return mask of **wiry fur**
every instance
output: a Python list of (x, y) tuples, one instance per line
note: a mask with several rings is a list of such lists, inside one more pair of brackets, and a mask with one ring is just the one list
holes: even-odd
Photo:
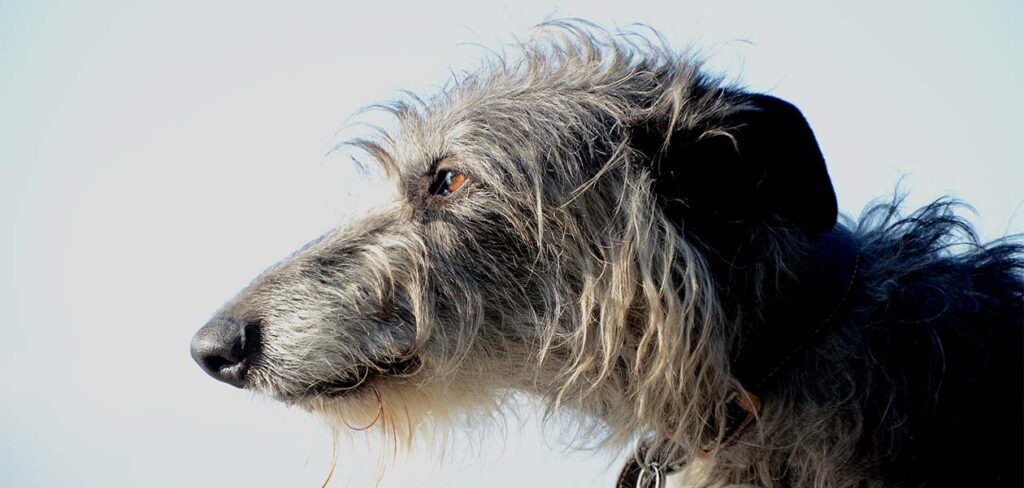
[[(382, 106), (397, 119), (397, 130), (352, 142), (372, 156), (398, 188), (400, 198), (390, 206), (315, 241), (261, 276), (220, 313), (260, 325), (262, 350), (249, 372), (249, 387), (359, 425), (375, 421), (403, 436), (445, 419), (448, 412), (491, 407), (511, 390), (525, 391), (546, 399), (552, 409), (571, 409), (598, 421), (609, 445), (622, 447), (639, 434), (652, 440), (654, 453), (667, 459), (689, 458), (693, 446), (711, 444), (725, 432), (725, 399), (731, 387), (730, 352), (740, 332), (804, 248), (803, 238), (769, 217), (747, 230), (757, 256), (741, 286), (713, 270), (707, 246), (669, 213), (655, 188), (653, 164), (674, 133), (728, 135), (733, 128), (721, 122), (744, 103), (718, 79), (701, 71), (699, 62), (635, 33), (610, 34), (578, 22), (548, 24), (512, 58), (497, 57), (428, 100), (413, 98)], [(959, 458), (927, 447), (934, 435), (972, 436), (959, 427), (964, 416), (983, 415), (992, 403), (975, 405), (958, 395), (991, 396), (988, 369), (1020, 367), (1019, 360), (987, 355), (992, 342), (1020, 340), (1022, 247), (1010, 241), (981, 246), (950, 202), (940, 201), (902, 219), (895, 204), (876, 205), (854, 226), (865, 266), (848, 315), (765, 395), (765, 411), (737, 444), (700, 463), (700, 483), (769, 486), (915, 486), (937, 472), (932, 463)], [(416, 369), (367, 376), (365, 384), (346, 395), (325, 385), (336, 379), (367, 374), (383, 359), (416, 358)], [(439, 168), (454, 168), (470, 177), (466, 187), (442, 201), (425, 192)], [(659, 135), (660, 148), (639, 147), (640, 132)], [(1019, 392), (1008, 411), (1020, 410)]]
[(871, 206), (854, 225), (863, 260), (863, 281), (854, 291), (853, 309), (813, 351), (804, 355), (779, 384), (764, 396), (767, 401), (755, 433), (738, 445), (718, 452), (710, 479), (720, 483), (763, 486), (1014, 486), (1010, 480), (1020, 480), (1021, 408), (1021, 332), (1024, 321), (1022, 246), (1009, 240), (982, 246), (968, 223), (954, 213), (962, 206), (950, 200), (939, 200), (907, 216), (900, 216), (900, 199)]

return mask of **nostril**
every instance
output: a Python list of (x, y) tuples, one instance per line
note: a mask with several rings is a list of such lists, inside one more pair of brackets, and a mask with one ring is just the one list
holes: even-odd
[(229, 318), (214, 318), (200, 329), (193, 337), (191, 345), (191, 354), (195, 361), (209, 374), (219, 380), (242, 388), (249, 365), (248, 359), (254, 355), (259, 341), (259, 322), (243, 322)]
[(243, 339), (240, 347), (239, 354), (244, 358), (250, 358), (254, 356), (261, 344), (261, 333), (262, 325), (261, 321), (255, 320), (246, 322), (242, 329)]
[(203, 358), (206, 368), (213, 371), (219, 371), (232, 366), (238, 363), (237, 361), (233, 361), (223, 357), (217, 356), (208, 356)]

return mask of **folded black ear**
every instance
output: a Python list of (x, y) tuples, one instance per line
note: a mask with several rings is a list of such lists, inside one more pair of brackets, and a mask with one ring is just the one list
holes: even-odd
[(798, 108), (783, 100), (766, 95), (745, 94), (734, 97), (738, 108), (703, 127), (673, 133), (666, 150), (653, 152), (655, 190), (667, 201), (678, 205), (687, 222), (708, 222), (716, 225), (749, 222), (769, 216), (778, 217), (809, 233), (823, 233), (832, 229), (837, 220), (837, 202), (824, 159), (810, 127)]

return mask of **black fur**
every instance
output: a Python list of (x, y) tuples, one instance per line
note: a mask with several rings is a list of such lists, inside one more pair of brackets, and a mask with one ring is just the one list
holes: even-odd
[[(982, 245), (967, 221), (956, 215), (960, 204), (943, 199), (901, 218), (899, 199), (871, 207), (854, 227), (854, 239), (860, 254), (859, 276), (841, 317), (809, 349), (800, 351), (776, 381), (757, 392), (765, 403), (765, 419), (778, 412), (807, 411), (807, 419), (821, 419), (822, 411), (854, 441), (846, 466), (835, 467), (875, 486), (1024, 487), (1024, 247), (1014, 237)], [(810, 242), (835, 224), (837, 204), (821, 153), (808, 125), (795, 107), (776, 98), (753, 94), (724, 124), (730, 135), (675, 133), (667, 150), (654, 144), (647, 146), (666, 212), (686, 230), (690, 239), (704, 246), (729, 318), (745, 323), (745, 336), (767, 326), (764, 310), (800, 285), (799, 267), (808, 249), (792, 242)], [(728, 448), (719, 455), (742, 482), (743, 460), (792, 455), (792, 451), (772, 444), (774, 431), (748, 432), (739, 446)], [(800, 468), (783, 473), (778, 486), (809, 486)], [(753, 347), (796, 347), (775, 341)], [(788, 459), (775, 459), (771, 464), (786, 466)], [(823, 428), (822, 439), (837, 434)]]

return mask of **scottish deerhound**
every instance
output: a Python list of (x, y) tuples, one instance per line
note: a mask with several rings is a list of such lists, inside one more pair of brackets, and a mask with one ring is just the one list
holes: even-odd
[(434, 97), (386, 103), (398, 129), (354, 141), (398, 188), (398, 201), (312, 242), (256, 279), (195, 335), (191, 353), (206, 371), (219, 380), (355, 424), (371, 423), (402, 433), (445, 422), (446, 413), (490, 408), (510, 391), (526, 392), (601, 426), (597, 431), (609, 446), (637, 445), (618, 486), (655, 486), (665, 479), (684, 486), (1021, 486), (1024, 455), (1022, 333), (1024, 326), (1024, 245), (1009, 239), (983, 245), (947, 198), (903, 216), (898, 200), (871, 205), (859, 219), (837, 223), (837, 202), (822, 154), (807, 122), (793, 105), (768, 95), (750, 93), (705, 72), (693, 57), (672, 51), (658, 36), (608, 32), (573, 20), (550, 24), (512, 56), (496, 56), (477, 71), (460, 76)]

